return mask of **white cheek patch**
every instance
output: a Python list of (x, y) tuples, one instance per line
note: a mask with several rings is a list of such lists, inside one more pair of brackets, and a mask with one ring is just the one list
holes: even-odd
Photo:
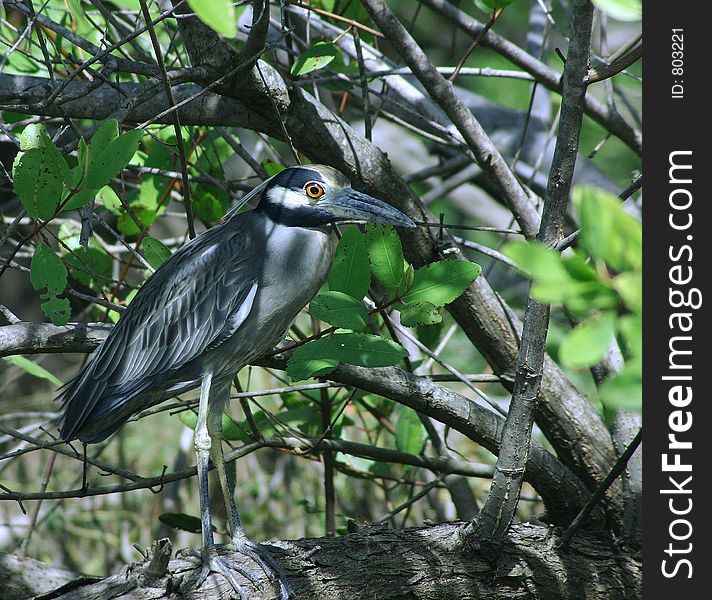
[(288, 208), (294, 208), (310, 206), (307, 196), (304, 192), (283, 188), (276, 187), (268, 190), (267, 194), (270, 202), (274, 204), (281, 205)]

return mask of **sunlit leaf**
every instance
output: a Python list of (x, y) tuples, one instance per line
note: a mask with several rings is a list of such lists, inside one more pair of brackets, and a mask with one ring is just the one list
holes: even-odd
[(376, 277), (391, 296), (402, 282), (404, 273), (404, 261), (403, 252), (400, 240), (394, 228), (381, 225), (376, 225), (368, 228), (366, 236), (366, 245), (372, 274)]
[(83, 183), (85, 188), (98, 189), (108, 184), (129, 162), (136, 152), (139, 143), (143, 134), (143, 130), (136, 129), (128, 132), (112, 140), (102, 148), (95, 148), (93, 142), (91, 148), (91, 164)]
[(331, 271), (328, 278), (329, 290), (342, 292), (360, 300), (366, 295), (370, 284), (370, 268), (366, 249), (365, 238), (357, 228), (351, 227), (344, 232), (336, 250)]
[(237, 34), (237, 24), (235, 10), (232, 0), (189, 0), (189, 4), (199, 18), (212, 29), (218, 33), (228, 38), (234, 38)]
[(420, 268), (415, 271), (412, 287), (402, 296), (403, 303), (412, 304), (420, 302), (427, 302), (437, 307), (446, 305), (459, 297), (477, 277), (481, 271), (481, 267), (473, 262), (456, 260), (443, 260)]
[(615, 330), (616, 315), (612, 311), (595, 315), (580, 324), (569, 333), (562, 341), (559, 351), (560, 359), (563, 364), (570, 367), (589, 367), (600, 361), (605, 355), (611, 343)]
[(366, 307), (362, 301), (341, 292), (327, 291), (316, 296), (310, 303), (310, 311), (313, 316), (336, 327), (358, 330), (362, 329), (366, 326), (368, 315)]

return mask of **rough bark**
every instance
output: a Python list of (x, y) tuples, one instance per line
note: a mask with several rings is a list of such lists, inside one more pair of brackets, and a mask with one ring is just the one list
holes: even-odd
[[(398, 530), (376, 527), (367, 527), (342, 537), (275, 542), (270, 553), (285, 570), (296, 597), (302, 600), (363, 599), (395, 600), (412, 599), (443, 600), (536, 599), (555, 600), (632, 599), (641, 597), (641, 567), (637, 560), (617, 550), (613, 542), (581, 532), (565, 550), (556, 550), (556, 536), (550, 529), (528, 524), (514, 525), (498, 556), (467, 552), (460, 536), (461, 523), (449, 523), (432, 527)], [(200, 569), (197, 559), (171, 559), (165, 571), (153, 564), (153, 573), (148, 572), (149, 563), (135, 563), (98, 582), (78, 581), (39, 598), (62, 600), (118, 599), (133, 600), (172, 598), (215, 600), (229, 598), (235, 594), (223, 579), (213, 575), (197, 590), (194, 583)], [(256, 590), (245, 581), (246, 588), (253, 600), (272, 600), (278, 596), (265, 580), (263, 591)], [(237, 558), (244, 567), (250, 568), (249, 560)]]

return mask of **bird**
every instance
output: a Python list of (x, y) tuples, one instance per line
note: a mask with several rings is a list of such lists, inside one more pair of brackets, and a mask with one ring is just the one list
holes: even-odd
[[(132, 416), (188, 390), (201, 389), (194, 443), (199, 487), (202, 547), (188, 552), (203, 559), (198, 586), (212, 573), (221, 573), (244, 600), (248, 597), (244, 586), (232, 575), (235, 570), (257, 587), (258, 578), (244, 567), (227, 562), (214, 540), (208, 488), (209, 460), (213, 462), (218, 474), (231, 528), (231, 543), (223, 546), (251, 557), (286, 599), (292, 593), (283, 571), (261, 545), (246, 537), (227, 478), (221, 439), (222, 416), (234, 377), (243, 367), (281, 341), (295, 317), (318, 292), (329, 274), (337, 242), (333, 224), (344, 221), (364, 221), (406, 228), (416, 227), (408, 216), (384, 202), (353, 189), (347, 177), (326, 164), (287, 167), (252, 190), (221, 221), (174, 252), (141, 287), (116, 324), (77, 376), (67, 384), (58, 397), (62, 403), (61, 440), (97, 444), (112, 435)], [(248, 201), (255, 205), (252, 210), (240, 210)]]

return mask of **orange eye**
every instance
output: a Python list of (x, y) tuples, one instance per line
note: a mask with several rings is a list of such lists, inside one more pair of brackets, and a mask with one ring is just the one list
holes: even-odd
[(321, 197), (326, 193), (322, 185), (316, 182), (312, 181), (307, 183), (304, 187), (305, 192), (309, 197), (313, 199), (317, 199)]

